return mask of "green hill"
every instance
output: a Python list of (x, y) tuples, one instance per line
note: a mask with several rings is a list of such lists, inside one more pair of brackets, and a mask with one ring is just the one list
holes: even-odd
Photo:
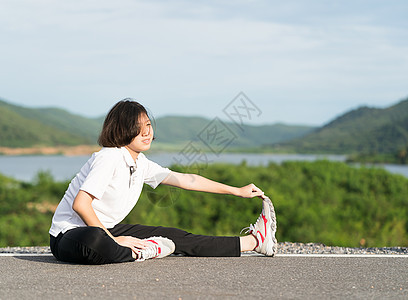
[[(92, 119), (72, 114), (62, 109), (54, 108), (30, 108), (18, 106), (0, 100), (0, 110), (1, 114), (0, 123), (0, 146), (11, 147), (22, 147), (45, 146), (91, 144), (95, 144), (103, 122), (103, 117)], [(231, 123), (225, 122), (225, 126), (235, 133), (236, 137), (230, 148), (245, 147), (258, 148), (266, 144), (281, 142), (304, 135), (312, 131), (315, 127), (303, 126), (295, 126), (280, 124), (257, 126), (243, 125), (243, 131)], [(156, 130), (157, 144), (168, 147), (181, 147), (190, 141), (198, 140), (198, 135), (212, 120), (200, 117), (167, 116), (156, 119)]]
[[(14, 115), (18, 115), (23, 124), (23, 129), (20, 131), (28, 130), (36, 136), (40, 136), (40, 140), (35, 139), (33, 141), (39, 140), (39, 144), (48, 146), (63, 145), (94, 144), (96, 140), (102, 124), (97, 120), (92, 119), (72, 114), (62, 109), (56, 108), (30, 108), (14, 105), (0, 100), (0, 108), (6, 109), (2, 115), (0, 122), (5, 127), (4, 121), (6, 123), (7, 114)], [(48, 128), (48, 130), (39, 130), (39, 127), (31, 128), (25, 125), (33, 123), (41, 124), (41, 128)], [(4, 146), (8, 143), (9, 147), (13, 147), (16, 143), (9, 143), (1, 138), (0, 144)], [(27, 140), (27, 147), (35, 146), (36, 144)], [(57, 139), (50, 137), (58, 133), (63, 136)], [(14, 137), (20, 141), (18, 144), (24, 143), (24, 139)], [(10, 127), (9, 131), (14, 132)], [(66, 142), (63, 139), (68, 138)]]
[[(250, 125), (243, 125), (241, 130), (232, 123), (227, 122), (223, 122), (225, 127), (232, 131), (236, 136), (230, 147), (246, 147), (257, 148), (268, 144), (285, 141), (302, 136), (312, 131), (315, 127), (278, 124), (256, 126)], [(212, 122), (212, 120), (200, 117), (169, 116), (156, 119), (157, 126), (156, 133), (157, 141), (161, 143), (170, 144), (181, 144), (190, 141), (199, 141), (198, 135)], [(220, 127), (221, 130), (225, 128)]]
[(43, 146), (70, 145), (86, 144), (90, 142), (84, 137), (66, 131), (60, 130), (50, 125), (47, 125), (34, 118), (27, 118), (3, 105), (4, 102), (0, 102), (0, 146), (9, 147), (20, 147)]
[[(232, 123), (224, 121), (224, 125), (237, 136), (229, 146), (229, 150), (240, 149), (263, 151), (277, 151), (307, 153), (333, 153), (367, 155), (372, 156), (389, 155), (384, 161), (391, 161), (396, 157), (401, 161), (407, 161), (408, 145), (408, 98), (392, 106), (384, 109), (363, 107), (353, 110), (339, 117), (322, 127), (298, 126), (281, 124), (261, 125), (263, 126), (243, 125), (241, 130)], [(103, 117), (92, 119), (72, 114), (62, 109), (54, 108), (30, 108), (18, 106), (0, 100), (0, 146), (11, 147), (22, 147), (95, 144), (103, 121)], [(167, 116), (156, 119), (156, 149), (162, 146), (172, 149), (178, 149), (191, 141), (199, 141), (199, 135), (213, 120), (201, 117)]]
[(324, 126), (305, 136), (280, 145), (280, 147), (306, 153), (316, 152), (335, 153), (349, 154), (356, 153), (379, 154), (395, 154), (407, 148), (408, 144), (408, 98), (397, 104), (384, 109), (363, 107), (353, 110), (341, 116)]

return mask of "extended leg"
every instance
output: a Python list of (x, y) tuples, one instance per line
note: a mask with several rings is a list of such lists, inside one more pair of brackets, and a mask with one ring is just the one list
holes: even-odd
[(109, 229), (114, 236), (123, 235), (130, 235), (141, 239), (153, 236), (159, 236), (166, 237), (172, 240), (176, 244), (175, 254), (181, 254), (189, 256), (205, 256), (209, 257), (214, 256), (227, 257), (236, 256), (240, 256), (240, 237), (226, 237), (214, 236), (198, 235), (192, 234), (180, 229), (175, 228), (138, 225), (117, 224), (114, 228)]

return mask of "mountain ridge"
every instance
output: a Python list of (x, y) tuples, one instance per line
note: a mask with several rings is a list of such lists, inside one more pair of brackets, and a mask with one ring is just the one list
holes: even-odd
[(350, 154), (356, 153), (385, 154), (395, 153), (408, 147), (408, 98), (389, 107), (383, 108), (378, 108), (363, 106), (345, 113), (327, 124), (304, 136), (279, 145), (280, 147), (306, 153), (313, 152), (320, 152)]
[[(88, 118), (73, 114), (61, 108), (31, 108), (15, 105), (0, 99), (0, 107), (2, 111), (0, 121), (0, 147), (23, 147), (77, 145), (81, 144), (90, 145), (95, 145), (103, 122), (104, 117)], [(203, 117), (193, 116), (166, 116), (155, 119), (156, 127), (155, 133), (158, 142), (167, 145), (180, 145), (190, 141), (197, 140), (199, 134), (212, 120)], [(316, 127), (296, 125), (277, 124), (268, 125), (243, 125), (243, 132), (236, 132), (238, 137), (230, 146), (235, 147), (258, 147), (265, 144), (283, 141), (304, 135)], [(235, 128), (233, 123), (222, 121), (226, 127)], [(10, 120), (9, 116), (13, 116), (11, 119), (19, 119), (17, 123)]]
[[(321, 127), (290, 125), (279, 123), (260, 125), (243, 124), (240, 129), (233, 123), (221, 120), (222, 126), (236, 136), (229, 146), (229, 151), (241, 150), (246, 151), (269, 152), (324, 153), (355, 155), (384, 155), (398, 156), (407, 162), (408, 144), (408, 97), (395, 104), (385, 108), (362, 106), (344, 113)], [(89, 118), (73, 114), (61, 108), (31, 108), (14, 105), (0, 99), (0, 147), (23, 147), (95, 145), (103, 122), (103, 117)], [(175, 116), (169, 115), (155, 119), (156, 150), (163, 149), (178, 150), (189, 142), (200, 140), (200, 135), (214, 120), (198, 116)]]

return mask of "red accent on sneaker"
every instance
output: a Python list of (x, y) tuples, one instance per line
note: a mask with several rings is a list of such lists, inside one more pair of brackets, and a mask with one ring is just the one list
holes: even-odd
[[(261, 232), (260, 232), (258, 229), (257, 234), (258, 232), (261, 237), (262, 243), (263, 243), (265, 239)], [(259, 240), (258, 243), (259, 245)]]
[(256, 249), (259, 245), (259, 241), (256, 235), (255, 235), (251, 233), (254, 237), (255, 238), (257, 243), (254, 249)]
[[(159, 245), (156, 241), (152, 240), (146, 240), (153, 243), (157, 245)], [(158, 257), (161, 253), (161, 247), (158, 247), (158, 255), (157, 255)]]
[[(267, 234), (267, 223), (268, 221), (266, 217), (262, 212), (261, 214), (262, 218), (263, 218), (265, 229), (265, 238), (262, 234), (259, 230), (256, 232), (258, 235), (258, 232), (261, 238), (261, 242), (264, 243), (264, 241)], [(259, 242), (258, 240), (258, 244), (259, 246)]]
[(264, 221), (265, 231), (265, 238), (267, 234), (267, 223), (268, 221), (265, 215), (262, 213), (261, 215)]

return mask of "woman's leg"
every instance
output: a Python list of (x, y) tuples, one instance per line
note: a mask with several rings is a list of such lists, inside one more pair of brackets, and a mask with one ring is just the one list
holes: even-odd
[(108, 236), (104, 230), (98, 227), (85, 226), (87, 227), (79, 227), (68, 231), (55, 237), (51, 237), (51, 249), (54, 256), (59, 260), (67, 262), (83, 264), (100, 264), (126, 262), (135, 260), (132, 256), (132, 250), (129, 248), (121, 246), (115, 242), (112, 238)]
[(154, 236), (160, 236), (169, 238), (175, 243), (176, 247), (174, 254), (181, 254), (189, 256), (208, 256), (206, 257), (216, 256), (225, 257), (240, 256), (241, 248), (241, 242), (239, 237), (223, 237), (199, 235), (192, 234), (176, 228), (162, 227), (139, 225), (118, 224), (113, 228), (108, 230), (115, 236), (125, 235), (132, 236), (142, 239)]

